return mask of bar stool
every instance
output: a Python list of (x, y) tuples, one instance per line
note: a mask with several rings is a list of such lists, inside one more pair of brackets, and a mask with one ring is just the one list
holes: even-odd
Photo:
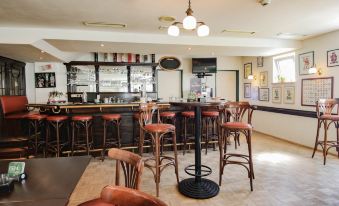
[[(250, 183), (251, 191), (253, 191), (253, 183), (254, 175), (252, 155), (251, 137), (252, 133), (252, 129), (251, 120), (253, 112), (255, 107), (251, 106), (248, 102), (229, 102), (231, 103), (226, 103), (225, 107), (224, 112), (231, 116), (233, 122), (228, 122), (221, 124), (221, 132), (219, 140), (220, 160), (219, 182), (219, 186), (221, 186), (222, 178), (223, 171), (225, 166), (229, 164), (233, 164), (240, 165), (246, 168), (248, 172), (248, 178), (250, 178)], [(245, 135), (248, 146), (248, 154), (230, 153), (227, 152), (227, 135), (238, 133), (237, 132), (241, 133)], [(242, 122), (243, 117), (247, 112), (247, 122)]]
[[(115, 146), (119, 148), (121, 147), (120, 128), (121, 119), (121, 115), (119, 114), (106, 114), (102, 116), (104, 128), (103, 142), (102, 159), (104, 159), (105, 154), (107, 146), (108, 148), (114, 146)], [(111, 138), (107, 138), (107, 131), (108, 127), (111, 123), (112, 129), (112, 134)], [(114, 137), (114, 133), (117, 134)], [(115, 133), (114, 131), (114, 127), (115, 129)]]
[[(317, 101), (316, 105), (316, 109), (318, 122), (317, 131), (314, 149), (313, 151), (312, 158), (313, 158), (319, 144), (322, 148), (323, 156), (323, 163), (325, 166), (326, 162), (326, 157), (328, 153), (329, 149), (336, 147), (338, 152), (338, 158), (339, 156), (339, 149), (338, 151), (339, 145), (339, 113), (338, 102), (334, 99), (321, 99)], [(338, 140), (330, 141), (328, 139), (328, 130), (331, 124), (335, 125), (336, 131), (336, 139)], [(321, 142), (319, 139), (319, 134), (322, 126), (323, 124), (324, 134), (323, 139)], [(335, 110), (335, 106), (336, 108), (336, 113)]]
[[(79, 149), (85, 149), (88, 156), (90, 153), (90, 148), (91, 150), (93, 144), (92, 133), (92, 121), (93, 117), (91, 116), (83, 115), (79, 115), (77, 116), (73, 116), (71, 120), (72, 130), (72, 142), (71, 153), (73, 157), (75, 147), (76, 148)], [(78, 137), (80, 137), (80, 129), (82, 126), (85, 130), (85, 140), (84, 140)], [(91, 135), (89, 133), (91, 128)], [(75, 129), (77, 129), (77, 132), (75, 132)], [(90, 135), (91, 136), (91, 140), (90, 137)]]
[[(67, 135), (69, 139), (69, 128), (67, 124), (68, 117), (67, 116), (63, 116), (59, 115), (61, 116), (48, 116), (46, 119), (47, 123), (46, 130), (46, 157), (48, 152), (50, 149), (52, 150), (56, 153), (56, 157), (59, 157), (60, 155), (61, 150), (69, 143), (68, 139), (65, 139), (61, 140), (61, 136), (60, 133), (62, 133), (61, 129), (63, 126), (67, 126)], [(49, 141), (50, 138), (51, 140), (51, 133), (50, 129), (51, 125), (53, 127), (56, 133), (56, 139), (53, 141)]]
[[(33, 115), (29, 115), (26, 117), (29, 122), (29, 129), (28, 127), (29, 137), (30, 141), (33, 140), (32, 147), (33, 145), (35, 157), (38, 153), (38, 150), (40, 146), (44, 146), (45, 142), (45, 141), (42, 137), (42, 128), (44, 127), (46, 118), (47, 118), (47, 115), (41, 114), (31, 114)], [(32, 136), (34, 137), (32, 139), (31, 135), (31, 128), (33, 129), (34, 133)], [(45, 149), (43, 149), (43, 154), (45, 158)]]
[[(202, 117), (203, 127), (205, 130), (205, 153), (207, 156), (208, 145), (210, 140), (215, 141), (213, 140), (217, 141), (219, 136), (218, 132), (218, 128), (219, 112), (217, 111), (202, 111)], [(213, 148), (215, 151), (215, 144), (213, 144)], [(211, 133), (209, 133), (209, 132), (211, 126)]]
[[(184, 143), (183, 155), (185, 155), (187, 142), (190, 141), (188, 140), (194, 141), (194, 122), (195, 116), (194, 111), (185, 111), (180, 113), (182, 117), (184, 122), (183, 129), (182, 134), (183, 132), (183, 145)], [(189, 123), (191, 124), (191, 132), (190, 136), (188, 136), (188, 132), (187, 134)]]
[[(173, 124), (175, 127), (176, 119), (176, 113), (174, 112), (167, 111), (163, 112), (160, 112), (160, 118), (162, 123), (164, 123)], [(163, 150), (165, 142), (171, 142), (172, 138), (171, 135), (166, 135), (162, 138), (161, 153), (162, 155), (163, 151)]]
[[(143, 131), (140, 138), (140, 150), (142, 151), (144, 136), (146, 133), (150, 135), (152, 141), (155, 148), (154, 156), (147, 158), (144, 162), (146, 167), (150, 169), (154, 175), (156, 186), (156, 195), (159, 196), (159, 190), (160, 176), (162, 171), (168, 166), (173, 165), (175, 168), (175, 172), (177, 180), (177, 183), (179, 183), (178, 170), (177, 150), (176, 143), (176, 137), (175, 126), (171, 124), (161, 124), (160, 117), (157, 105), (154, 103), (147, 103), (145, 104), (140, 104), (140, 116), (139, 120), (140, 126)], [(164, 135), (169, 133), (172, 134), (173, 147), (174, 153), (174, 157), (166, 156), (160, 154), (160, 144)], [(152, 123), (153, 114), (157, 111), (157, 123)]]

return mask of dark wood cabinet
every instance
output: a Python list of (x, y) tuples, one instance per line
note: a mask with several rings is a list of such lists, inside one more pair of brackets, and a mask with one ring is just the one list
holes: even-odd
[(0, 57), (0, 96), (5, 95), (26, 95), (25, 70), (25, 63), (21, 62), (11, 59), (3, 57)]

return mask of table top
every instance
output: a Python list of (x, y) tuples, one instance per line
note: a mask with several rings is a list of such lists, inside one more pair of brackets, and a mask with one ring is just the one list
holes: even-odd
[[(21, 162), (25, 162), (25, 172), (27, 173), (28, 177), (26, 181), (22, 183), (14, 182), (14, 189), (11, 193), (4, 195), (0, 195), (0, 204), (13, 205), (36, 205), (34, 206), (45, 205), (51, 206), (58, 205), (63, 205), (67, 204), (70, 196), (83, 173), (89, 163), (91, 157), (87, 156), (83, 156), (79, 157), (72, 157), (50, 158), (42, 158), (23, 160), (18, 160)], [(0, 161), (0, 173), (7, 173), (8, 165), (9, 161)]]
[(191, 102), (182, 101), (178, 102), (169, 102), (169, 104), (176, 106), (185, 106), (198, 107), (213, 106), (217, 106), (222, 105), (226, 102), (219, 101), (215, 101), (201, 102)]
[[(47, 108), (52, 108), (56, 109), (57, 108), (64, 109), (68, 109), (87, 108), (105, 108), (124, 107), (139, 107), (140, 103), (138, 102), (132, 102), (130, 103), (49, 103), (51, 104), (43, 103), (27, 104), (27, 107), (34, 107), (38, 108), (42, 107)], [(162, 106), (169, 106), (170, 104), (166, 102), (158, 102), (157, 105)]]

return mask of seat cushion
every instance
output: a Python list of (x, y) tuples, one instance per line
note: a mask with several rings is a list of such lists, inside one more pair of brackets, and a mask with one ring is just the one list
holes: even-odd
[(241, 122), (229, 122), (222, 124), (222, 127), (230, 129), (248, 130), (251, 130), (252, 128), (252, 126), (250, 124)]
[(160, 115), (162, 117), (175, 117), (176, 113), (172, 112), (161, 112)]
[(181, 114), (182, 116), (190, 118), (194, 118), (195, 115), (193, 111), (183, 111), (185, 112), (181, 112)]
[(37, 112), (21, 112), (19, 113), (15, 113), (9, 114), (5, 116), (5, 119), (24, 119), (29, 116), (31, 115), (40, 114)]
[(319, 119), (324, 120), (339, 121), (339, 115), (323, 115), (319, 117), (321, 118)]
[(103, 119), (108, 121), (117, 120), (121, 119), (121, 115), (119, 114), (104, 114), (106, 115), (102, 115), (102, 117)]
[(0, 98), (2, 110), (5, 117), (7, 114), (16, 113), (20, 113), (27, 112), (27, 108), (28, 100), (26, 96), (1, 96)]
[(25, 117), (30, 120), (42, 120), (47, 118), (48, 116), (49, 115), (39, 114), (32, 114)]
[(49, 116), (45, 119), (47, 119), (47, 121), (57, 122), (64, 121), (68, 119), (68, 116), (64, 116), (59, 115), (55, 116)]
[(171, 124), (147, 124), (149, 125), (145, 125), (144, 128), (147, 132), (156, 133), (163, 133), (175, 130), (175, 126)]
[(79, 116), (74, 116), (72, 117), (72, 121), (87, 121), (92, 120), (93, 117), (92, 116), (84, 115), (77, 115)]
[(218, 117), (219, 116), (219, 112), (217, 111), (203, 111), (202, 114), (202, 116), (207, 117)]

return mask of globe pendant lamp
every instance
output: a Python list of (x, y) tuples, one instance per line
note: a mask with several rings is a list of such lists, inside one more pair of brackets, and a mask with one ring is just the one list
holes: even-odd
[(183, 23), (183, 28), (189, 30), (195, 29), (197, 24), (196, 18), (191, 14), (193, 14), (193, 10), (191, 8), (191, 4), (190, 0), (189, 1), (189, 6), (187, 10), (186, 11), (187, 16), (184, 18)]

